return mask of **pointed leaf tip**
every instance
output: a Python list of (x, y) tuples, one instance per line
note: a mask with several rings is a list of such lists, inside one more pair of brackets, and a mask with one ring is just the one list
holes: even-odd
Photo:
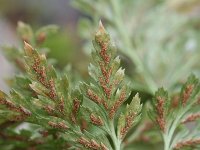
[(33, 50), (33, 47), (25, 41), (24, 42), (24, 48), (26, 55), (31, 55)]
[(139, 98), (140, 100), (139, 93), (137, 92), (134, 97), (137, 98)]
[(25, 25), (25, 23), (21, 21), (18, 21), (17, 24), (18, 27), (24, 27)]
[(96, 34), (99, 34), (106, 33), (106, 31), (100, 19), (99, 24), (98, 30)]

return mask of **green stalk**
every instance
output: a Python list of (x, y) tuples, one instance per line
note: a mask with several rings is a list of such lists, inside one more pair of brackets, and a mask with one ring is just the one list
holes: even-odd
[(177, 115), (177, 119), (176, 117), (168, 131), (165, 131), (167, 132), (163, 134), (164, 146), (164, 150), (172, 150), (173, 148), (171, 144), (171, 141), (172, 143), (174, 133), (177, 127), (180, 122), (181, 119), (188, 110), (190, 105), (188, 107), (182, 110), (183, 111), (178, 114), (180, 115)]
[(121, 150), (121, 140), (119, 140), (116, 134), (114, 125), (113, 120), (110, 120), (109, 123), (110, 129), (110, 133), (109, 133), (114, 145), (114, 150)]

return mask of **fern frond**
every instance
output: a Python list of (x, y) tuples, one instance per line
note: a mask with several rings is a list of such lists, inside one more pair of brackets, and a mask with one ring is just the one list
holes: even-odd
[[(198, 138), (199, 140), (199, 133), (198, 129), (194, 128), (190, 132), (187, 126), (188, 121), (189, 122), (196, 122), (198, 127), (199, 125), (199, 121), (198, 123), (199, 115), (198, 104), (200, 93), (200, 86), (199, 81), (194, 75), (190, 75), (187, 80), (187, 81), (182, 87), (180, 94), (178, 98), (178, 103), (176, 107), (171, 107), (173, 102), (171, 98), (168, 96), (168, 92), (166, 91), (162, 88), (157, 91), (153, 99), (153, 110), (151, 110), (151, 117), (157, 124), (161, 131), (162, 137), (163, 135), (164, 145), (164, 150), (180, 149), (184, 147), (190, 147), (199, 145)], [(181, 127), (183, 128), (178, 128)], [(195, 133), (196, 135), (193, 134)]]
[[(104, 28), (100, 21), (98, 31), (96, 32), (95, 37), (93, 41), (94, 49), (92, 52), (93, 64), (90, 64), (89, 69), (89, 74), (93, 80), (90, 84), (82, 83), (81, 85), (81, 89), (87, 99), (88, 99), (96, 104), (94, 108), (90, 108), (89, 114), (90, 122), (94, 125), (100, 128), (109, 134), (113, 140), (115, 145), (114, 149), (119, 149), (122, 140), (127, 133), (129, 129), (135, 125), (139, 119), (139, 116), (141, 109), (140, 99), (137, 94), (133, 99), (131, 103), (127, 106), (125, 110), (121, 109), (125, 101), (129, 98), (130, 94), (130, 90), (128, 85), (124, 79), (124, 70), (120, 66), (120, 60), (118, 56), (116, 56), (116, 49), (114, 45), (111, 40), (109, 35)], [(114, 126), (118, 121), (118, 127)], [(119, 118), (119, 113), (122, 115)]]

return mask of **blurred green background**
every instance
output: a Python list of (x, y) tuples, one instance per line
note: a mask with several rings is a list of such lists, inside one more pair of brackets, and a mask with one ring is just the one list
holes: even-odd
[[(46, 41), (45, 40), (44, 46), (48, 47), (51, 49), (47, 57), (54, 58), (57, 60), (57, 68), (63, 69), (67, 64), (71, 64), (74, 68), (84, 75), (87, 68), (87, 59), (84, 54), (81, 48), (81, 40), (79, 35), (77, 31), (77, 26), (78, 20), (81, 15), (81, 13), (74, 9), (71, 4), (69, 0), (34, 0), (36, 1), (28, 0), (2, 0), (0, 3), (0, 46), (9, 45), (13, 45), (18, 47), (21, 43), (20, 38), (17, 34), (16, 30), (18, 21), (22, 21), (29, 24), (34, 30), (38, 29), (43, 26), (47, 25), (52, 24), (58, 25), (59, 29), (58, 33), (55, 34)], [(6, 86), (3, 80), (9, 76), (14, 74), (13, 72), (14, 68), (10, 64), (2, 55), (0, 51), (0, 61), (2, 64), (0, 68), (0, 87), (7, 90)]]
[[(101, 19), (106, 28), (115, 42), (122, 59), (123, 67), (126, 68), (127, 80), (132, 83), (134, 89), (150, 94), (154, 93), (157, 88), (163, 86), (172, 91), (178, 89), (180, 83), (184, 81), (190, 73), (194, 73), (198, 76), (200, 76), (199, 64), (200, 52), (200, 0), (107, 0), (41, 0), (0, 0), (0, 45), (10, 45), (23, 46), (16, 31), (17, 22), (22, 21), (29, 24), (35, 31), (41, 27), (50, 24), (55, 24), (60, 27), (59, 32), (48, 38), (42, 46), (49, 48), (48, 58), (54, 58), (57, 60), (56, 67), (62, 69), (70, 64), (72, 69), (84, 78), (88, 78), (87, 67), (90, 58), (88, 54), (92, 48), (91, 41), (96, 30), (100, 19)], [(0, 54), (0, 60), (2, 63), (0, 69), (0, 87), (6, 87), (2, 79), (13, 74), (13, 68)]]

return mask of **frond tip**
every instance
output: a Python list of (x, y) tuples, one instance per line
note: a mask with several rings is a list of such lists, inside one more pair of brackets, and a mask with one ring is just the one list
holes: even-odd
[(106, 33), (106, 31), (103, 25), (101, 19), (99, 22), (99, 26), (97, 31), (96, 34), (96, 35)]

